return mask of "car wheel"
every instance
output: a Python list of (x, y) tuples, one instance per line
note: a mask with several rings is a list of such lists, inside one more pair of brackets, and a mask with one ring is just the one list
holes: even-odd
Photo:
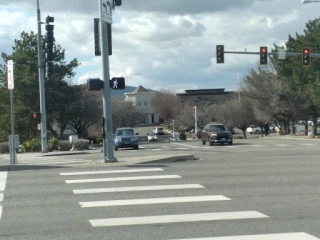
[(261, 132), (258, 130), (256, 130), (255, 134), (259, 134)]
[(138, 150), (139, 148), (139, 146), (136, 146), (132, 149)]
[(205, 145), (206, 143), (206, 141), (202, 140), (202, 145)]
[(233, 141), (227, 143), (230, 145), (233, 145)]
[(213, 146), (213, 143), (210, 138), (208, 139), (210, 146)]
[(118, 149), (119, 148), (115, 147), (115, 151), (118, 151)]

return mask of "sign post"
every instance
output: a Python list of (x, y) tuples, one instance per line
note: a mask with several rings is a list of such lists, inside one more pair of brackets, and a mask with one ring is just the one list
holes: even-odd
[(108, 37), (107, 34), (107, 23), (112, 24), (112, 16), (113, 0), (99, 0), (100, 24), (100, 39), (101, 47), (102, 63), (102, 67), (104, 86), (102, 90), (103, 100), (103, 116), (104, 120), (103, 129), (105, 133), (103, 137), (104, 162), (117, 162), (117, 160), (114, 156), (113, 126), (112, 125), (112, 115), (111, 100), (109, 82), (110, 82), (109, 63)]
[(13, 60), (8, 60), (7, 65), (8, 86), (9, 91), (10, 89), (11, 108), (11, 132), (12, 136), (13, 137), (9, 138), (10, 152), (10, 164), (17, 164), (16, 153), (15, 142), (14, 119), (14, 98), (13, 94), (14, 84), (13, 63)]

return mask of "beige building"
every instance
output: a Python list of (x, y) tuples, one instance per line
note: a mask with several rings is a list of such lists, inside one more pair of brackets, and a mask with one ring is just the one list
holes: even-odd
[(220, 104), (230, 100), (232, 98), (237, 96), (235, 92), (233, 91), (227, 91), (226, 92), (224, 88), (220, 88), (218, 89), (203, 89), (191, 90), (187, 90), (186, 89), (184, 93), (178, 93), (177, 95), (179, 98), (181, 103), (190, 102), (194, 103), (196, 105), (205, 104), (203, 103), (216, 104)]
[(140, 122), (141, 125), (148, 125), (159, 124), (159, 118), (158, 114), (156, 114), (153, 107), (152, 106), (151, 101), (152, 91), (149, 91), (142, 86), (140, 84), (140, 86), (136, 88), (133, 92), (129, 93), (125, 93), (125, 100), (133, 102), (136, 108), (140, 110), (144, 113), (144, 117)]

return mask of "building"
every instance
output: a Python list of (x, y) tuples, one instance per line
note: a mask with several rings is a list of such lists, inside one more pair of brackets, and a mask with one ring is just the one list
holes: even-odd
[(231, 98), (236, 97), (236, 93), (233, 91), (225, 91), (225, 88), (220, 88), (216, 89), (203, 89), (191, 90), (187, 90), (186, 89), (184, 93), (176, 93), (179, 98), (181, 103), (183, 104), (186, 102), (190, 102), (196, 104), (194, 105), (204, 104), (206, 103), (214, 105), (215, 104), (220, 104), (230, 100)]
[(133, 102), (136, 108), (140, 110), (144, 113), (144, 117), (140, 122), (141, 125), (150, 125), (159, 124), (159, 118), (158, 114), (155, 113), (154, 108), (153, 108), (151, 103), (152, 91), (149, 91), (142, 86), (140, 84), (140, 86), (136, 88), (133, 92), (129, 93), (125, 93), (125, 100)]

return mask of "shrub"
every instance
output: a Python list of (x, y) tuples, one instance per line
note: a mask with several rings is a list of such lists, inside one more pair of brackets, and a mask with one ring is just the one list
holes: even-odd
[(31, 141), (31, 150), (34, 151), (39, 151), (41, 147), (41, 145), (39, 141), (37, 139), (33, 138)]
[(55, 138), (51, 138), (53, 139), (50, 139), (48, 146), (48, 150), (51, 151), (58, 150), (59, 146), (59, 141)]
[(67, 140), (63, 140), (59, 141), (59, 148), (57, 148), (61, 151), (69, 151), (71, 147), (70, 144), (71, 143)]
[(2, 142), (4, 143), (0, 143), (0, 153), (9, 153), (10, 152), (9, 147), (9, 142)]
[(97, 138), (97, 140), (96, 140), (98, 144), (102, 144), (103, 143), (103, 139), (101, 138)]
[(80, 150), (84, 150), (89, 148), (89, 141), (87, 140), (81, 139), (79, 140), (73, 141), (72, 145), (73, 149)]

